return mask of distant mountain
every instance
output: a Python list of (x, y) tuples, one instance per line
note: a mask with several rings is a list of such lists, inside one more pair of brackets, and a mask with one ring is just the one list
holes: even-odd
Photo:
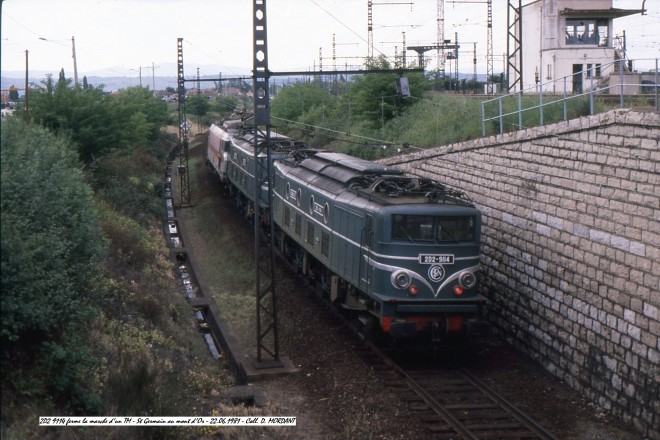
[[(89, 84), (95, 87), (103, 85), (105, 91), (114, 92), (124, 88), (132, 87), (141, 85), (150, 89), (164, 90), (168, 87), (177, 88), (177, 68), (175, 63), (161, 63), (156, 66), (157, 77), (152, 76), (151, 69), (142, 68), (142, 74), (122, 67), (115, 67), (89, 72), (83, 75), (79, 74), (79, 83), (85, 75)], [(233, 67), (229, 73), (226, 66), (223, 71), (220, 66), (200, 66), (200, 79), (216, 79), (220, 74), (224, 78), (251, 77), (251, 71), (241, 68)], [(18, 71), (3, 71), (1, 77), (1, 88), (5, 90), (13, 86), (22, 89), (25, 84), (25, 73)], [(29, 83), (40, 86), (49, 73), (56, 79), (60, 72), (36, 71), (29, 71)], [(197, 65), (185, 65), (185, 78), (192, 81), (185, 83), (188, 89), (196, 87)], [(284, 84), (293, 82), (296, 78), (282, 77), (271, 77), (272, 83)], [(205, 81), (200, 84), (202, 89), (213, 88), (213, 82)], [(459, 73), (459, 79), (471, 80), (473, 76), (469, 74)], [(486, 81), (486, 75), (479, 74), (478, 81)], [(212, 75), (201, 73), (203, 72), (211, 72), (215, 69), (219, 73)], [(69, 79), (69, 73), (65, 72)], [(332, 72), (326, 72), (328, 76)], [(18, 93), (23, 94), (22, 90)]]
[[(88, 84), (97, 87), (103, 85), (103, 90), (113, 92), (123, 88), (140, 85), (140, 77), (106, 76), (87, 76)], [(153, 89), (154, 82), (156, 90), (163, 90), (167, 87), (177, 88), (177, 77), (164, 77), (158, 76), (154, 78), (142, 76), (142, 86)], [(25, 87), (25, 78), (12, 76), (3, 72), (1, 79), (1, 87), (3, 90), (8, 89), (12, 86), (22, 89)], [(46, 79), (47, 71), (41, 76), (29, 74), (29, 83), (34, 85), (41, 86)], [(19, 90), (19, 94), (23, 96), (23, 90)], [(79, 82), (82, 82), (82, 77), (78, 77)], [(57, 79), (57, 74), (52, 77)]]
[[(177, 87), (177, 63), (159, 63), (154, 66), (155, 76), (153, 76), (151, 66), (143, 66), (139, 69), (128, 69), (124, 67), (110, 67), (78, 74), (78, 81), (82, 81), (83, 76), (87, 77), (88, 83), (94, 86), (104, 85), (104, 91), (114, 92), (122, 88), (140, 85), (140, 79), (143, 87), (154, 88), (154, 82), (156, 90), (163, 90), (167, 87)], [(217, 78), (220, 74), (224, 77), (251, 77), (251, 71), (245, 68), (210, 65), (185, 64), (184, 69), (185, 79), (196, 79), (198, 67), (200, 72), (200, 78)], [(18, 88), (25, 88), (25, 71), (1, 71), (1, 89), (7, 89), (13, 85)], [(33, 70), (28, 73), (28, 81), (32, 84), (41, 85), (49, 73), (56, 79), (59, 74), (59, 70), (52, 72), (45, 70)], [(73, 78), (72, 72), (65, 71), (66, 78)]]

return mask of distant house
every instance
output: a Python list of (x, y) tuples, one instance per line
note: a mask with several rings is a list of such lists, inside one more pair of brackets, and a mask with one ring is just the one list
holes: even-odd
[[(613, 23), (614, 19), (643, 12), (639, 10), (633, 10), (613, 8), (613, 0), (537, 0), (522, 7), (522, 77), (524, 90), (535, 86), (538, 92), (543, 83), (543, 92), (563, 93), (563, 81), (555, 81), (567, 76), (566, 93), (580, 93), (588, 87), (593, 80), (597, 82), (614, 71), (614, 61), (623, 58), (623, 54), (615, 48), (615, 40), (613, 34)], [(510, 79), (516, 74), (509, 68)]]
[(178, 101), (178, 95), (177, 93), (165, 92), (161, 92), (157, 94), (161, 99), (162, 100), (166, 102), (174, 102)]

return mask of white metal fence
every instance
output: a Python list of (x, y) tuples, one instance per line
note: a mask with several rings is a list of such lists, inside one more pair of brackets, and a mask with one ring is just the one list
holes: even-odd
[[(499, 96), (482, 102), (482, 135), (486, 136), (486, 128), (488, 123), (499, 127), (499, 133), (505, 132), (505, 123), (519, 130), (523, 128), (523, 115), (527, 112), (537, 112), (538, 124), (544, 126), (544, 110), (547, 111), (548, 106), (561, 106), (563, 111), (563, 120), (568, 120), (569, 104), (572, 100), (589, 99), (589, 114), (594, 114), (594, 96), (614, 98), (619, 97), (619, 107), (624, 108), (625, 100), (642, 99), (653, 104), (657, 112), (659, 108), (659, 79), (658, 58), (634, 60), (636, 64), (652, 66), (647, 72), (631, 71), (627, 67), (628, 61), (621, 59), (605, 65), (593, 65), (585, 72), (580, 72), (552, 81), (538, 84), (518, 92)], [(523, 97), (538, 96), (538, 101), (529, 106), (529, 99), (525, 99), (526, 104), (523, 103)], [(588, 82), (585, 87), (584, 76), (586, 72)], [(514, 108), (506, 111), (505, 107)], [(555, 93), (548, 93), (551, 89)], [(558, 88), (561, 92), (557, 93)]]

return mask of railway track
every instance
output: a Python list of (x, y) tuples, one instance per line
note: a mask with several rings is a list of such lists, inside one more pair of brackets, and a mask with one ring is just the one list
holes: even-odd
[(368, 348), (367, 360), (383, 379), (385, 385), (403, 400), (407, 402), (412, 412), (419, 415), (419, 419), (434, 439), (447, 440), (467, 439), (472, 440), (495, 439), (527, 439), (558, 440), (555, 436), (542, 427), (529, 416), (464, 368), (454, 363), (429, 368), (428, 363), (404, 368), (371, 342), (366, 340), (364, 342)]
[[(355, 341), (355, 349), (377, 373), (387, 388), (409, 405), (411, 412), (418, 415), (420, 423), (429, 431), (429, 438), (441, 440), (529, 439), (558, 440), (555, 436), (546, 430), (525, 413), (457, 363), (440, 365), (428, 359), (410, 367), (404, 367), (367, 338), (360, 334), (357, 328), (331, 304), (324, 298), (320, 286), (298, 274), (299, 288), (307, 290), (311, 297), (320, 302), (319, 306), (330, 312), (322, 314), (318, 317), (327, 322), (327, 327), (333, 327), (335, 332), (347, 332), (360, 336)], [(282, 262), (295, 274), (299, 269), (276, 249), (276, 253)]]
[[(418, 415), (420, 423), (428, 430), (430, 438), (441, 440), (483, 440), (487, 439), (552, 440), (558, 439), (537, 423), (533, 419), (468, 371), (456, 363), (437, 366), (432, 360), (417, 363), (411, 367), (404, 367), (358, 331), (354, 325), (324, 298), (320, 286), (298, 274), (299, 288), (307, 291), (311, 299), (318, 301), (320, 307), (328, 312), (318, 316), (326, 322), (328, 327), (333, 327), (335, 332), (348, 332), (358, 336), (353, 347), (377, 373), (387, 388), (408, 404), (411, 412)], [(277, 255), (293, 274), (297, 272), (296, 266), (276, 250)]]
[(303, 280), (312, 297), (319, 301), (330, 313), (322, 315), (330, 327), (333, 322), (358, 336), (354, 344), (355, 349), (379, 376), (385, 385), (390, 390), (408, 405), (412, 413), (418, 414), (420, 423), (429, 431), (429, 438), (440, 440), (494, 440), (559, 440), (555, 436), (535, 421), (528, 415), (455, 361), (451, 362), (438, 361), (429, 357), (411, 362), (411, 366), (402, 366), (403, 362), (397, 362), (377, 345), (361, 334), (356, 326), (336, 310), (322, 295), (319, 287)]

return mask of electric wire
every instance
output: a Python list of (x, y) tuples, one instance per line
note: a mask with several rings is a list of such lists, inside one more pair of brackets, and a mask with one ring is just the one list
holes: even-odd
[[(273, 116), (270, 118), (297, 125), (314, 129), (327, 131), (333, 133), (348, 137), (358, 138), (370, 141), (372, 141), (376, 144), (381, 145), (394, 145), (398, 143), (359, 135), (353, 134), (346, 132), (315, 125)], [(363, 144), (363, 142), (354, 141), (348, 140), (344, 140), (344, 142), (354, 143), (359, 144)], [(328, 137), (326, 138), (331, 139), (340, 140), (340, 137)]]

